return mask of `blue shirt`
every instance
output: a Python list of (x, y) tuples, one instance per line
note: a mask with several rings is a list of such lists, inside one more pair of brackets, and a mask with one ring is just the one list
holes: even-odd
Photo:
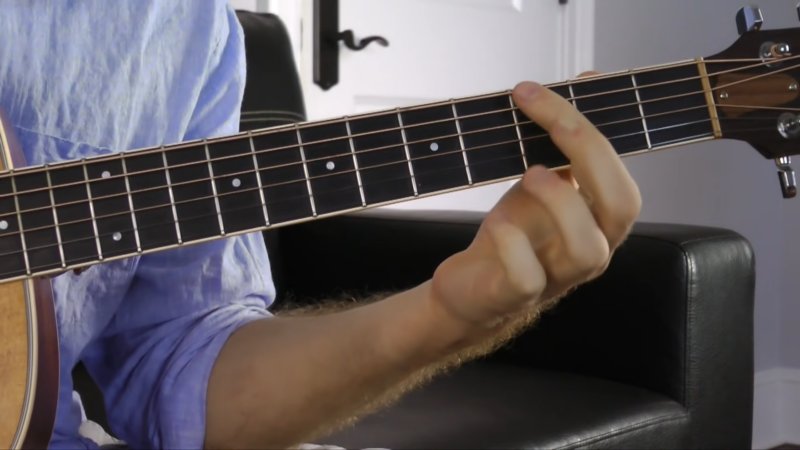
[[(243, 35), (232, 8), (223, 0), (4, 0), (0, 6), (0, 105), (9, 116), (29, 164), (39, 164), (236, 133), (245, 79)], [(204, 437), (207, 380), (215, 358), (229, 335), (246, 323), (269, 316), (267, 309), (275, 297), (267, 254), (261, 235), (257, 233), (93, 266), (79, 275), (69, 272), (53, 279), (61, 352), (61, 390), (52, 448), (96, 448), (93, 442), (78, 435), (83, 409), (74, 397), (70, 372), (81, 359), (105, 394), (111, 427), (133, 448), (202, 448)]]

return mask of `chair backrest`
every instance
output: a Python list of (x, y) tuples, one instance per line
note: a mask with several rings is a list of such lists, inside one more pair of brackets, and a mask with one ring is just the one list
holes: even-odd
[(243, 29), (247, 66), (247, 76), (242, 109), (241, 130), (246, 131), (291, 123), (306, 121), (306, 112), (300, 80), (289, 36), (283, 22), (274, 14), (238, 10), (237, 15)]
[[(240, 127), (241, 131), (247, 131), (305, 121), (306, 113), (302, 88), (288, 33), (281, 19), (273, 14), (238, 10), (237, 15), (244, 32), (247, 72)], [(278, 237), (280, 229), (263, 232), (270, 258), (273, 278), (280, 301), (284, 291), (281, 257), (281, 250)]]

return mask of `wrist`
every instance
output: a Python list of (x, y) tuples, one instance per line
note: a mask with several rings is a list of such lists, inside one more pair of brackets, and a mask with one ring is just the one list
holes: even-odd
[(462, 320), (450, 313), (433, 295), (430, 282), (426, 282), (412, 289), (387, 299), (386, 307), (393, 309), (392, 313), (395, 320), (391, 320), (392, 325), (383, 328), (383, 345), (389, 355), (395, 355), (400, 362), (416, 362), (427, 365), (477, 344), (490, 337), (497, 332), (498, 327), (479, 325)]

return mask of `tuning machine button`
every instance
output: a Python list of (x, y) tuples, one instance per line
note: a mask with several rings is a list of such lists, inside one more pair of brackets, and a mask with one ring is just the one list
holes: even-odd
[(788, 44), (784, 43), (780, 43), (778, 44), (774, 44), (770, 49), (769, 53), (771, 57), (778, 58), (782, 58), (791, 55), (791, 48)]
[(795, 173), (791, 165), (791, 157), (787, 157), (775, 158), (775, 162), (778, 168), (778, 175), (781, 187), (783, 198), (794, 198), (797, 193), (797, 189)]
[[(736, 22), (739, 35), (741, 35), (748, 32), (760, 30), (763, 24), (763, 16), (759, 7), (755, 5), (749, 5), (740, 8), (736, 15)], [(800, 14), (800, 9), (798, 9), (798, 14)], [(797, 7), (800, 8), (800, 3)]]
[(792, 113), (786, 112), (778, 116), (777, 125), (777, 130), (782, 137), (786, 139), (797, 139), (800, 135), (800, 117)]

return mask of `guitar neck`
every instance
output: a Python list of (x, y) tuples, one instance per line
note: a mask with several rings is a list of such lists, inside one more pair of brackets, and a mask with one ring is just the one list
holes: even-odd
[[(0, 174), (0, 281), (27, 278), (161, 250), (419, 198), (521, 177), (528, 166), (566, 167), (570, 163), (541, 128), (531, 122), (516, 107), (509, 91), (324, 121), (272, 128), (225, 137), (15, 170)], [(700, 60), (560, 83), (548, 86), (576, 106), (611, 142), (621, 156), (719, 137), (719, 126), (704, 61)]]

